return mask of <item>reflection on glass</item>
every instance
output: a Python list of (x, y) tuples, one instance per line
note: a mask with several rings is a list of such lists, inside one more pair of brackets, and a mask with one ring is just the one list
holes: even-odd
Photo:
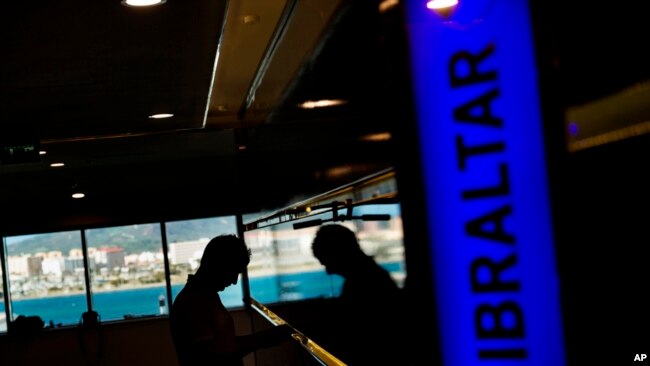
[(252, 252), (249, 274), (251, 296), (262, 303), (271, 303), (280, 301), (297, 300), (311, 297), (332, 296), (333, 287), (329, 277), (318, 266), (318, 262), (310, 255), (310, 233), (314, 228), (307, 228), (295, 232), (290, 224), (280, 224), (274, 226), (247, 232), (245, 238)]
[[(168, 256), (171, 276), (172, 294), (174, 299), (186, 282), (188, 274), (193, 274), (198, 268), (203, 251), (209, 240), (216, 236), (226, 234), (237, 234), (236, 220), (234, 216), (226, 216), (201, 219), (170, 222), (166, 223), (166, 233), (168, 245)], [(237, 285), (233, 285), (228, 287), (220, 293), (221, 300), (226, 307), (243, 306), (243, 296), (241, 284), (239, 280)]]
[[(270, 303), (321, 297), (332, 297), (338, 295), (342, 281), (341, 277), (327, 275), (318, 261), (311, 253), (311, 242), (318, 227), (309, 227), (298, 230), (293, 230), (293, 224), (306, 220), (300, 220), (291, 222), (274, 225), (246, 232), (245, 239), (252, 251), (251, 262), (248, 268), (250, 282), (251, 296), (262, 303)], [(310, 216), (308, 220), (318, 219), (325, 220), (331, 219), (331, 212)]]
[(81, 244), (80, 231), (72, 231), (23, 236), (6, 237), (8, 281), (8, 286), (11, 302), (11, 320), (15, 320), (19, 315), (30, 316), (38, 316), (45, 322), (46, 326), (55, 326), (77, 324), (83, 312), (87, 310), (85, 291), (84, 265)]
[[(325, 225), (332, 222), (332, 212), (326, 212), (299, 220), (268, 226), (246, 232), (245, 239), (252, 252), (251, 263), (248, 268), (250, 280), (251, 296), (261, 303), (270, 303), (324, 297), (335, 297), (340, 294), (343, 278), (337, 275), (328, 275), (324, 268), (312, 254), (311, 243), (319, 227), (315, 226), (298, 229), (293, 228), (293, 224), (318, 219), (322, 220)], [(405, 275), (403, 235), (400, 208), (398, 204), (370, 204), (354, 207), (353, 216), (370, 214), (390, 214), (390, 221), (367, 221), (356, 220), (335, 221), (355, 231), (362, 250), (388, 271), (398, 286), (403, 287)], [(338, 210), (339, 217), (346, 215), (346, 210)]]
[(3, 291), (4, 285), (3, 281), (4, 277), (4, 274), (2, 270), (2, 266), (0, 266), (0, 333), (2, 333), (7, 331), (7, 327), (6, 314), (4, 303), (4, 289)]
[(386, 214), (390, 215), (390, 220), (384, 221), (368, 221), (354, 220), (347, 226), (355, 232), (356, 232), (359, 243), (365, 253), (370, 256), (379, 264), (387, 270), (398, 286), (403, 287), (405, 275), (403, 236), (400, 208), (399, 204), (373, 204), (360, 206), (354, 208), (354, 215), (357, 216), (375, 214)]
[(125, 226), (86, 230), (86, 240), (91, 282), (93, 309), (99, 313), (102, 321), (136, 317), (151, 316), (167, 313), (164, 261), (162, 251), (160, 224), (140, 224)]

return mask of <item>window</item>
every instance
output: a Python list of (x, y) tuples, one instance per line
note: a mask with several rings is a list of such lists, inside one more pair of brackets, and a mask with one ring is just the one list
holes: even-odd
[(4, 296), (4, 274), (2, 268), (4, 267), (0, 265), (0, 333), (6, 332), (7, 330), (7, 326), (6, 313), (4, 301), (5, 301)]
[(5, 237), (8, 278), (8, 287), (10, 303), (10, 316), (12, 321), (21, 315), (28, 316), (39, 316), (48, 326), (77, 324), (83, 312), (87, 310), (85, 278), (80, 231), (72, 231), (23, 236)]
[[(205, 247), (210, 239), (216, 236), (224, 234), (237, 234), (236, 218), (232, 216), (200, 219), (170, 222), (166, 223), (166, 233), (168, 245), (168, 254), (172, 291), (172, 295), (174, 299), (186, 282), (188, 274), (194, 274), (198, 267)], [(242, 287), (239, 280), (238, 284), (228, 287), (219, 294), (225, 307), (243, 306), (243, 298)]]
[[(270, 303), (322, 297), (333, 297), (338, 295), (342, 282), (342, 277), (335, 275), (328, 275), (318, 261), (311, 252), (311, 243), (318, 227), (310, 227), (294, 230), (293, 224), (301, 221), (296, 221), (269, 226), (246, 232), (245, 239), (252, 251), (251, 262), (248, 268), (251, 297), (263, 303)], [(309, 220), (317, 218), (325, 220), (331, 218), (331, 213), (324, 213), (319, 215), (311, 216)]]
[(389, 215), (391, 219), (383, 221), (369, 221), (353, 220), (348, 227), (356, 233), (359, 243), (363, 250), (367, 255), (372, 256), (374, 260), (388, 271), (395, 282), (402, 288), (406, 277), (404, 258), (403, 233), (400, 209), (399, 204), (372, 204), (359, 206), (354, 208), (354, 216), (369, 215)]
[[(399, 287), (403, 287), (406, 275), (400, 205), (393, 199), (397, 191), (396, 180), (391, 176), (380, 176), (351, 189), (343, 189), (338, 193), (316, 198), (308, 203), (303, 201), (289, 209), (281, 210), (263, 217), (248, 215), (254, 218), (245, 225), (249, 230), (245, 232), (245, 239), (252, 252), (251, 263), (248, 268), (251, 296), (262, 303), (270, 303), (324, 297), (334, 297), (340, 294), (343, 278), (337, 275), (328, 275), (325, 269), (313, 255), (311, 245), (320, 224), (337, 223), (346, 226), (355, 233), (363, 251), (386, 269)], [(387, 214), (388, 219), (374, 221), (366, 220), (372, 218), (376, 219)], [(334, 218), (333, 206), (338, 207)], [(312, 210), (299, 210), (308, 207)]]
[[(92, 309), (99, 313), (101, 321), (108, 321), (147, 317), (168, 314), (170, 302), (167, 297), (167, 286), (161, 224), (157, 223), (140, 224), (73, 231), (4, 237), (6, 273), (0, 268), (0, 332), (6, 332), (8, 320), (14, 320), (20, 315), (41, 317), (47, 326), (79, 325), (82, 313), (88, 310), (88, 299), (91, 299)], [(236, 216), (226, 216), (191, 220), (169, 222), (165, 224), (172, 300), (186, 282), (187, 275), (195, 273), (204, 249), (210, 238), (224, 234), (237, 234)], [(228, 307), (243, 306), (243, 291), (241, 283), (229, 287), (220, 293), (224, 305)], [(3, 281), (7, 281), (9, 307), (5, 310), (5, 295), (2, 290)], [(84, 235), (86, 246), (86, 259), (82, 245)], [(86, 288), (86, 271), (91, 285)]]
[(90, 275), (93, 309), (99, 313), (102, 321), (165, 314), (167, 310), (165, 273), (160, 224), (155, 223), (85, 230)]

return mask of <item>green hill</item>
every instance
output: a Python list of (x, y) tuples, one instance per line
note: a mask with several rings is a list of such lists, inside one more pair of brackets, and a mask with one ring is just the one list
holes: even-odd
[[(161, 249), (161, 232), (159, 224), (141, 224), (134, 225), (86, 230), (86, 242), (89, 247), (107, 247), (118, 246), (124, 248), (127, 253), (139, 253), (145, 251), (157, 251)], [(166, 223), (166, 230), (168, 243), (193, 240), (201, 238), (210, 237), (225, 233), (235, 234), (236, 230), (234, 217), (224, 217)], [(17, 242), (8, 241), (8, 255), (31, 254), (56, 250), (60, 251), (67, 255), (71, 249), (81, 249), (81, 231), (70, 231), (36, 235)]]

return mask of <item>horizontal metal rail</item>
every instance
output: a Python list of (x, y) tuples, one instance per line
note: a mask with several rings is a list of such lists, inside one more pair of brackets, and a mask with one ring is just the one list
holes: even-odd
[(351, 183), (345, 185), (333, 190), (294, 204), (252, 221), (244, 223), (244, 231), (254, 230), (260, 228), (293, 221), (339, 209), (376, 203), (396, 202), (398, 200), (396, 192), (387, 193), (379, 196), (351, 202), (344, 202), (340, 200), (340, 196), (369, 185), (394, 177), (395, 173), (393, 169), (389, 168)]
[(347, 365), (337, 358), (289, 324), (284, 320), (264, 305), (252, 298), (249, 298), (252, 308), (274, 325), (280, 325), (285, 324), (290, 326), (293, 330), (292, 337), (317, 360), (323, 365), (328, 366), (345, 366)]

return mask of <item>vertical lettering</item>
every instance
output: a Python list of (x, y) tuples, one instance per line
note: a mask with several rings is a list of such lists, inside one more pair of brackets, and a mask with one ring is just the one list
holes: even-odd
[(502, 119), (492, 115), (491, 104), (499, 95), (499, 89), (493, 89), (474, 99), (473, 99), (466, 103), (455, 108), (453, 112), (455, 121), (460, 122), (469, 122), (491, 127), (501, 127), (503, 123)]
[(493, 187), (484, 188), (476, 189), (466, 190), (462, 192), (462, 199), (472, 199), (489, 197), (494, 196), (505, 195), (510, 193), (508, 176), (507, 165), (503, 163), (500, 166), (500, 180), (499, 184)]
[(514, 244), (515, 238), (512, 234), (506, 233), (504, 229), (503, 220), (506, 215), (510, 215), (512, 213), (512, 209), (510, 205), (506, 205), (498, 209), (483, 216), (477, 218), (466, 223), (465, 228), (467, 234), (471, 236), (497, 241), (509, 244)]
[[(475, 314), (475, 321), (478, 338), (522, 338), (524, 334), (523, 316), (520, 308), (518, 304), (512, 301), (506, 301), (495, 307), (491, 305), (483, 304), (478, 307)], [(509, 323), (503, 320), (506, 315), (510, 315), (514, 322)]]
[(484, 144), (475, 146), (469, 146), (464, 145), (462, 136), (456, 136), (456, 146), (458, 154), (459, 159), (458, 160), (460, 170), (464, 171), (466, 166), (466, 162), (467, 158), (476, 155), (488, 154), (492, 153), (503, 152), (505, 149), (505, 144), (500, 142), (488, 144)]
[[(472, 262), (471, 269), (472, 289), (477, 292), (508, 291), (516, 291), (520, 289), (520, 283), (517, 281), (503, 281), (500, 276), (503, 271), (516, 265), (517, 259), (516, 255), (512, 254), (504, 260), (500, 262), (494, 262), (490, 257), (480, 257)], [(490, 274), (488, 281), (480, 281), (479, 274), (482, 268)]]
[[(494, 44), (490, 44), (479, 53), (480, 54), (475, 55), (467, 51), (458, 52), (453, 55), (449, 63), (449, 74), (452, 87), (465, 86), (471, 84), (493, 80), (497, 78), (497, 71), (490, 71), (481, 73), (478, 69), (479, 63), (483, 61), (488, 57), (493, 54), (495, 48)], [(461, 70), (469, 70), (465, 74), (461, 75)]]

